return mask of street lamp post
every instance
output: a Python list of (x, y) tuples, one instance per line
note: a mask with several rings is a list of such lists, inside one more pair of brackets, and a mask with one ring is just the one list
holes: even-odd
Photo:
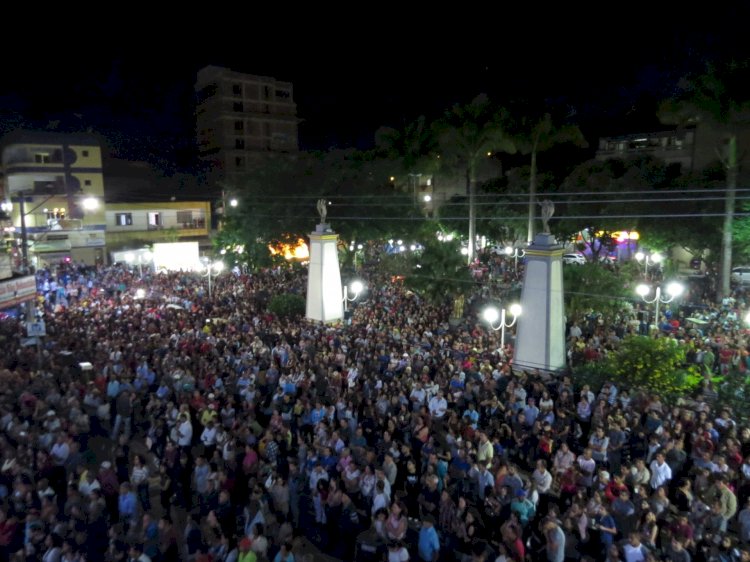
[[(359, 296), (364, 288), (364, 284), (360, 280), (352, 281), (350, 285), (344, 285), (343, 290), (343, 297), (344, 313), (346, 314), (348, 311), (348, 303), (356, 300)], [(353, 296), (349, 296), (350, 291)]]
[(646, 277), (648, 276), (648, 271), (649, 265), (660, 265), (664, 258), (660, 253), (656, 252), (649, 254), (640, 251), (635, 254), (636, 259), (639, 263), (643, 262), (645, 264), (645, 268), (644, 272)]
[(517, 272), (517, 266), (518, 258), (522, 258), (525, 256), (525, 252), (523, 249), (515, 248), (512, 246), (506, 246), (504, 250), (507, 257), (514, 259), (514, 272)]
[(135, 264), (138, 266), (139, 273), (139, 277), (143, 278), (143, 271), (142, 267), (144, 264), (148, 265), (152, 261), (153, 255), (148, 251), (140, 251), (136, 253), (126, 253), (125, 258), (126, 262), (131, 266)]
[[(501, 348), (504, 348), (505, 338), (505, 332), (506, 328), (511, 328), (516, 322), (522, 311), (521, 305), (517, 304), (510, 305), (510, 312), (512, 316), (512, 320), (508, 324), (506, 321), (506, 310), (504, 307), (499, 310), (492, 305), (484, 310), (483, 316), (493, 330), (501, 330)], [(498, 326), (494, 326), (498, 319), (500, 322)]]
[(208, 262), (205, 266), (206, 272), (203, 276), (208, 278), (208, 295), (210, 299), (212, 295), (212, 279), (219, 275), (224, 268), (224, 263), (220, 261), (212, 262)]
[(651, 299), (647, 298), (647, 296), (651, 291), (651, 287), (645, 284), (641, 284), (636, 287), (636, 292), (646, 304), (655, 304), (655, 320), (658, 330), (659, 320), (659, 309), (661, 303), (666, 304), (670, 303), (682, 294), (684, 290), (684, 286), (681, 283), (673, 282), (666, 286), (667, 297), (663, 299), (661, 287), (657, 285), (655, 289), (655, 296)]

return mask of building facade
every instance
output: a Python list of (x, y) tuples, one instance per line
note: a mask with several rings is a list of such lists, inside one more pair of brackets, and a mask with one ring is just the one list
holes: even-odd
[(211, 204), (206, 195), (204, 185), (199, 184), (194, 176), (186, 174), (165, 175), (146, 162), (125, 160), (109, 157), (104, 160), (104, 171), (107, 183), (105, 221), (107, 232), (107, 246), (111, 261), (115, 261), (112, 256), (117, 252), (142, 250), (156, 242), (197, 241), (202, 248), (210, 248)]
[(134, 249), (157, 242), (197, 241), (209, 243), (210, 201), (153, 201), (151, 202), (139, 202), (107, 203), (105, 214), (107, 228), (108, 250), (112, 252), (127, 249)]
[(298, 151), (298, 119), (292, 84), (269, 77), (246, 74), (215, 66), (208, 66), (198, 71), (195, 87), (196, 95), (196, 128), (199, 156), (210, 171), (212, 182), (235, 179), (251, 169), (256, 159), (269, 152), (278, 153), (293, 153)]
[(0, 149), (3, 178), (3, 200), (10, 209), (10, 221), (12, 226), (6, 229), (6, 236), (12, 237), (14, 268), (23, 269), (23, 248), (25, 239), (29, 264), (34, 267), (43, 267), (66, 259), (91, 265), (104, 263), (106, 242), (104, 214), (104, 182), (101, 144), (95, 136), (81, 133), (68, 134), (50, 132), (17, 130), (0, 139)]
[[(679, 165), (683, 173), (698, 172), (717, 162), (720, 157), (726, 160), (726, 133), (715, 128), (706, 123), (698, 123), (697, 125), (686, 127), (647, 133), (639, 133), (599, 138), (596, 160), (606, 160), (615, 158), (624, 159), (642, 156), (650, 156), (666, 163)], [(750, 127), (738, 132), (738, 142), (740, 147), (750, 146)], [(750, 158), (747, 154), (743, 153), (742, 157), (746, 160)]]

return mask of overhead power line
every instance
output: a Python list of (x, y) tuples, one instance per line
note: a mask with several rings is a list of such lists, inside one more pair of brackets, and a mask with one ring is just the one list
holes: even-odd
[[(725, 213), (698, 213), (664, 214), (618, 214), (596, 215), (567, 215), (563, 217), (551, 217), (551, 222), (559, 220), (638, 218), (694, 218), (723, 217)], [(330, 213), (329, 218), (333, 220), (376, 220), (421, 221), (434, 220), (430, 217), (419, 216), (409, 217), (336, 216)], [(287, 215), (246, 213), (242, 217), (253, 218), (294, 219), (311, 219), (311, 215)], [(510, 221), (529, 220), (524, 216), (495, 216), (491, 217), (477, 217), (477, 220)], [(461, 216), (459, 217), (439, 217), (440, 220), (467, 221), (469, 217)], [(750, 213), (734, 213), (735, 217), (749, 217)]]

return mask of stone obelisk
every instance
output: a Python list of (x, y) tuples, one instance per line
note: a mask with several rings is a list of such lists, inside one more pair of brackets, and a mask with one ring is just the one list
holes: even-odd
[(531, 245), (525, 250), (526, 266), (521, 300), (522, 314), (519, 315), (513, 366), (517, 369), (531, 371), (538, 369), (544, 372), (555, 372), (564, 369), (566, 365), (563, 280), (562, 269), (562, 257), (564, 249), (550, 232), (548, 222), (554, 212), (554, 204), (546, 199), (542, 204), (542, 212), (543, 232), (536, 235)]
[(309, 235), (310, 241), (309, 245), (310, 253), (306, 307), (306, 315), (308, 319), (329, 323), (340, 321), (344, 318), (342, 285), (338, 257), (338, 236), (326, 222), (327, 206), (327, 201), (322, 199), (317, 202), (317, 207), (320, 217), (320, 223), (316, 225), (316, 230)]

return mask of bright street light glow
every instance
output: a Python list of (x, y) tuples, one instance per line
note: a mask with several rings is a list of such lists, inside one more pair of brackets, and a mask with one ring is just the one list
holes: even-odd
[(461, 254), (464, 255), (468, 255), (469, 251), (468, 248), (461, 248)]
[(672, 282), (667, 286), (666, 291), (672, 298), (678, 297), (682, 294), (684, 290), (684, 286), (677, 282)]
[(97, 209), (99, 206), (99, 202), (97, 198), (91, 197), (87, 197), (82, 201), (82, 205), (84, 209), (89, 211)]
[(637, 252), (634, 257), (635, 257), (636, 260), (640, 262), (645, 258), (645, 254), (642, 252)]
[(423, 197), (423, 201), (427, 203), (431, 202), (432, 198), (432, 196), (428, 194), (425, 194)]
[(521, 315), (522, 311), (522, 308), (520, 304), (516, 303), (515, 303), (510, 306), (510, 311), (513, 316), (517, 316)]
[(489, 307), (484, 310), (483, 315), (484, 319), (491, 324), (495, 324), (499, 318), (500, 314), (498, 309), (494, 307)]
[(143, 288), (139, 288), (136, 292), (136, 295), (135, 295), (137, 299), (141, 299), (145, 297), (145, 291)]
[(238, 201), (236, 198), (232, 198), (230, 201), (230, 206), (233, 207), (237, 207), (238, 203)]
[(350, 284), (350, 288), (351, 292), (357, 295), (364, 289), (364, 285), (361, 281), (357, 280), (355, 280)]
[(657, 252), (651, 255), (651, 261), (656, 264), (660, 263), (663, 259), (663, 256)]
[(642, 297), (644, 297), (649, 294), (651, 289), (648, 285), (643, 284), (639, 284), (636, 288), (636, 293)]
[(512, 255), (514, 250), (512, 246), (506, 246), (504, 250), (505, 254), (510, 256), (511, 255)]

